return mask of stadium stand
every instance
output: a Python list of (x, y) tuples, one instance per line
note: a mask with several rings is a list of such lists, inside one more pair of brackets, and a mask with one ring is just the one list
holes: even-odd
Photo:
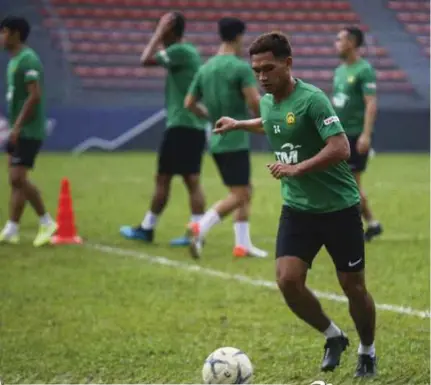
[[(75, 74), (79, 76), (84, 87), (96, 89), (161, 89), (163, 85), (163, 70), (140, 68), (138, 61), (144, 45), (148, 40), (161, 14), (174, 9), (182, 9), (188, 20), (186, 38), (197, 45), (204, 59), (216, 53), (218, 41), (215, 22), (222, 16), (238, 16), (248, 23), (247, 46), (258, 34), (272, 30), (280, 30), (291, 35), (294, 52), (295, 75), (313, 83), (327, 91), (331, 88), (332, 71), (338, 63), (333, 46), (336, 33), (345, 25), (355, 24), (368, 31), (367, 26), (363, 25), (347, 0), (305, 0), (291, 1), (221, 0), (217, 1), (203, 0), (48, 0), (57, 17), (52, 17), (52, 13), (42, 7), (45, 26), (49, 28), (56, 45), (64, 50), (73, 66)], [(382, 92), (411, 92), (412, 88), (404, 72), (397, 67), (385, 49), (369, 34), (365, 55), (378, 70), (379, 88)], [(60, 29), (66, 29), (68, 38), (66, 42)]]
[(396, 12), (396, 17), (404, 26), (407, 31), (413, 35), (419, 44), (421, 44), (423, 52), (426, 56), (430, 57), (430, 5), (429, 1), (419, 0), (390, 0), (388, 3), (388, 7)]

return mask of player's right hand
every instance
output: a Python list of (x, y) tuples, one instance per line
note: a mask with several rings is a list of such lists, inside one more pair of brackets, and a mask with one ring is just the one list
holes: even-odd
[(238, 121), (232, 118), (228, 117), (222, 117), (216, 122), (215, 127), (212, 131), (217, 134), (222, 134), (233, 130), (236, 128)]

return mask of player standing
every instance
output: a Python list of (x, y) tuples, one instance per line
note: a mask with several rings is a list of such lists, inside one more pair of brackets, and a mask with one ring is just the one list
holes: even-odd
[(362, 215), (368, 226), (365, 232), (365, 240), (369, 241), (383, 232), (382, 226), (374, 217), (362, 185), (361, 176), (366, 168), (377, 110), (376, 81), (375, 71), (371, 64), (360, 56), (359, 50), (364, 42), (364, 36), (362, 31), (355, 27), (348, 27), (339, 32), (335, 45), (338, 53), (343, 63), (335, 70), (333, 86), (333, 95), (332, 99), (335, 110), (340, 119), (349, 141), (351, 150), (351, 155), (348, 163), (354, 175), (360, 190)]
[[(167, 75), (165, 93), (167, 112), (167, 127), (159, 150), (155, 192), (153, 196), (150, 209), (146, 214), (141, 224), (135, 227), (123, 226), (119, 231), (126, 239), (137, 239), (152, 243), (154, 236), (154, 228), (168, 201), (173, 175), (181, 175), (189, 194), (192, 215), (191, 221), (198, 221), (204, 212), (205, 203), (200, 181), (201, 161), (206, 142), (205, 127), (207, 122), (184, 108), (184, 98), (196, 72), (202, 64), (200, 56), (194, 45), (182, 41), (185, 27), (185, 17), (180, 13), (175, 12), (166, 14), (162, 17), (150, 41), (142, 53), (141, 62), (142, 66), (154, 66), (159, 65), (167, 68)], [(175, 240), (170, 244), (183, 244), (188, 240), (182, 238)], [(159, 44), (163, 44), (165, 48), (157, 53), (156, 51)]]
[[(188, 92), (184, 105), (198, 116), (208, 118), (214, 124), (221, 117), (227, 115), (239, 119), (245, 119), (249, 117), (248, 106), (255, 116), (259, 116), (259, 103), (260, 97), (257, 87), (256, 80), (250, 65), (239, 57), (242, 50), (242, 40), (246, 27), (244, 22), (238, 19), (228, 17), (220, 19), (218, 24), (219, 34), (222, 41), (217, 54), (206, 62), (198, 71)], [(240, 131), (227, 133), (223, 136), (211, 134), (209, 147), (224, 183), (229, 188), (229, 193), (226, 198), (218, 202), (209, 210), (205, 214), (200, 221), (189, 225), (195, 236), (191, 246), (192, 256), (200, 257), (204, 237), (214, 225), (218, 223), (227, 215), (234, 212), (235, 247), (232, 253), (238, 257), (248, 256), (266, 257), (268, 253), (253, 246), (250, 235), (249, 226), (249, 211), (252, 187), (250, 181), (250, 174), (249, 133)], [(202, 100), (203, 106), (198, 103)]]
[(260, 104), (261, 118), (241, 121), (225, 117), (219, 120), (215, 132), (222, 133), (241, 129), (257, 133), (266, 134), (278, 161), (267, 166), (274, 177), (281, 180), (284, 203), (281, 214), (276, 247), (277, 283), (290, 309), (301, 319), (322, 333), (326, 338), (325, 351), (321, 369), (328, 372), (339, 365), (341, 356), (349, 342), (345, 335), (324, 312), (318, 300), (305, 285), (307, 274), (317, 253), (324, 245), (331, 256), (336, 268), (339, 282), (349, 301), (349, 309), (360, 338), (358, 363), (355, 375), (359, 377), (374, 375), (376, 371), (376, 360), (374, 344), (375, 330), (375, 305), (366, 288), (364, 267), (365, 263), (363, 228), (359, 210), (360, 197), (357, 184), (346, 162), (350, 154), (348, 140), (328, 98), (321, 90), (291, 76), (292, 54), (290, 43), (284, 35), (277, 33), (269, 33), (261, 36), (252, 43), (250, 50), (253, 68), (267, 94), (262, 98)]
[(33, 168), (37, 156), (46, 136), (46, 121), (43, 66), (36, 52), (25, 44), (30, 32), (30, 25), (24, 18), (8, 16), (0, 24), (0, 37), (5, 49), (11, 56), (7, 69), (7, 99), (10, 133), (6, 147), (9, 154), (9, 160), (8, 171), (11, 190), (9, 219), (0, 234), (0, 243), (19, 244), (19, 225), (27, 200), (40, 218), (39, 232), (34, 240), (33, 245), (37, 247), (47, 244), (57, 229), (57, 225), (47, 212), (39, 191), (35, 185), (28, 179), (28, 171)]

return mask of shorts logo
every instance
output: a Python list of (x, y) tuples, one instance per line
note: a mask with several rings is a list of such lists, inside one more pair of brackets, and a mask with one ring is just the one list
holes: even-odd
[(295, 115), (291, 112), (289, 112), (286, 117), (286, 121), (288, 125), (291, 125), (295, 123), (296, 119), (295, 120)]
[(326, 125), (326, 126), (331, 124), (335, 122), (339, 122), (339, 118), (336, 116), (332, 116), (328, 118), (323, 121), (324, 125)]

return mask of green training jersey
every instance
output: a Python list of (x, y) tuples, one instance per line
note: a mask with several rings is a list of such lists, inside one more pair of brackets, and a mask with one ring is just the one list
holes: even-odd
[(175, 43), (156, 54), (156, 59), (158, 63), (167, 69), (167, 76), (165, 86), (165, 100), (167, 112), (167, 128), (180, 127), (186, 127), (204, 130), (207, 122), (193, 114), (184, 107), (184, 100), (188, 89), (195, 75), (202, 63), (201, 58), (195, 46), (189, 43)]
[(363, 130), (365, 109), (364, 95), (376, 95), (376, 75), (375, 71), (370, 63), (363, 58), (351, 65), (341, 64), (335, 71), (333, 85), (333, 93), (332, 100), (334, 108), (341, 121), (347, 135), (352, 136), (357, 136), (361, 134)]
[[(249, 119), (248, 108), (243, 93), (243, 89), (252, 86), (256, 86), (256, 80), (253, 71), (248, 63), (234, 55), (217, 55), (208, 60), (198, 71), (190, 88), (189, 93), (201, 101), (207, 108), (209, 113), (210, 119), (213, 124), (222, 116), (229, 116), (239, 120)], [(242, 131), (235, 131), (220, 135), (210, 135), (209, 152), (216, 153), (228, 152), (249, 149), (249, 133)]]
[[(293, 94), (279, 103), (275, 102), (272, 95), (266, 94), (261, 100), (261, 117), (265, 131), (275, 155), (276, 160), (288, 164), (297, 164), (316, 155), (324, 148), (326, 139), (344, 132), (342, 127), (327, 96), (319, 89), (298, 79)], [(346, 162), (342, 161), (322, 171), (316, 171), (293, 177), (282, 178), (281, 185), (282, 196), (286, 205), (296, 210), (314, 213), (323, 213), (337, 211), (356, 205), (360, 202), (359, 191), (355, 180)]]
[(43, 84), (44, 80), (44, 73), (43, 66), (38, 55), (30, 48), (24, 47), (19, 53), (10, 59), (7, 69), (7, 93), (6, 97), (8, 108), (9, 127), (12, 129), (29, 95), (27, 89), (28, 83), (38, 81), (40, 85), (42, 95), (40, 100), (35, 106), (31, 116), (23, 124), (21, 128), (20, 136), (24, 138), (42, 140), (46, 137), (46, 122), (45, 101), (44, 88)]

